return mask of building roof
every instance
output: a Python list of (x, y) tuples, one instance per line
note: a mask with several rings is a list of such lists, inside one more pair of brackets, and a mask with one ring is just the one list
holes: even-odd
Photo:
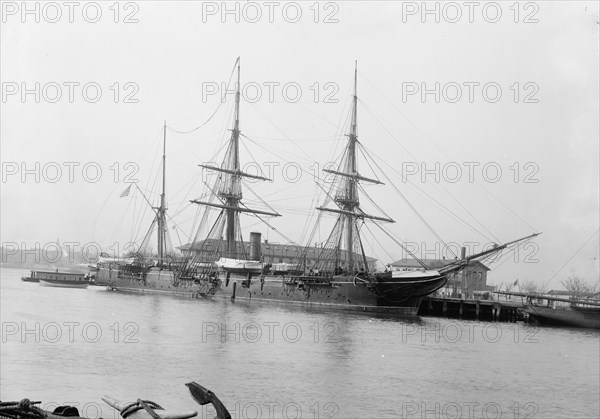
[[(285, 258), (299, 258), (305, 256), (312, 259), (317, 258), (322, 249), (321, 247), (310, 246), (308, 247), (296, 244), (290, 244), (272, 243), (265, 239), (261, 244), (261, 254), (268, 256), (282, 256)], [(211, 239), (207, 239), (191, 243), (188, 243), (177, 248), (183, 251), (200, 251), (205, 242), (215, 247), (220, 246), (226, 246), (226, 240)], [(250, 249), (250, 241), (244, 241), (244, 245), (246, 249)], [(374, 262), (378, 259), (367, 256), (367, 262)]]
[[(422, 262), (430, 269), (437, 269), (455, 262), (455, 260), (449, 259), (423, 259)], [(392, 267), (422, 268), (422, 266), (417, 260), (410, 258), (404, 258), (396, 261), (391, 264)], [(470, 267), (477, 267), (485, 269), (487, 271), (491, 270), (482, 263), (478, 261), (472, 261), (468, 263)]]

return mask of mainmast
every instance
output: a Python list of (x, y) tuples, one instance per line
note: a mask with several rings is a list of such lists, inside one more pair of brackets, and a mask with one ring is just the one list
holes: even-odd
[[(348, 153), (348, 162), (347, 173), (353, 175), (357, 174), (356, 159), (357, 123), (357, 63), (355, 60), (354, 89), (351, 123), (349, 136)], [(343, 209), (353, 214), (355, 210), (359, 205), (357, 190), (357, 179), (353, 177), (347, 180), (346, 191), (347, 200), (341, 203)], [(353, 241), (354, 215), (346, 215), (346, 248), (347, 254), (346, 259), (348, 262), (348, 269), (352, 269), (354, 265)]]
[(242, 177), (251, 178), (261, 180), (271, 180), (267, 178), (246, 173), (241, 171), (239, 154), (240, 124), (240, 91), (241, 87), (240, 78), (240, 59), (238, 56), (237, 63), (237, 78), (233, 127), (227, 154), (220, 168), (204, 165), (198, 166), (224, 173), (225, 181), (221, 183), (216, 196), (220, 199), (221, 203), (214, 203), (191, 200), (192, 203), (214, 207), (221, 208), (226, 220), (225, 234), (226, 242), (226, 255), (230, 258), (237, 258), (237, 253), (236, 234), (239, 227), (239, 213), (243, 212), (264, 215), (275, 216), (279, 216), (280, 214), (273, 212), (262, 211), (250, 209), (241, 203), (243, 197), (241, 185), (241, 181)]
[(166, 236), (166, 204), (165, 200), (166, 178), (166, 130), (167, 128), (165, 120), (163, 131), (163, 145), (162, 168), (162, 190), (160, 198), (160, 206), (158, 209), (157, 219), (158, 225), (158, 250), (159, 262), (163, 262), (165, 250)]
[[(226, 233), (227, 253), (228, 257), (235, 257), (236, 249), (235, 237), (236, 233), (236, 226), (237, 210), (242, 196), (240, 184), (241, 180), (239, 176), (231, 175), (229, 178), (229, 184), (227, 189), (221, 190), (219, 194), (225, 201), (225, 205), (229, 207), (226, 211), (227, 224), (226, 225)], [(234, 118), (234, 123), (232, 131), (230, 161), (227, 169), (232, 170), (236, 172), (240, 170), (239, 157), (239, 136), (240, 132), (239, 127), (240, 95), (240, 61), (238, 57)]]

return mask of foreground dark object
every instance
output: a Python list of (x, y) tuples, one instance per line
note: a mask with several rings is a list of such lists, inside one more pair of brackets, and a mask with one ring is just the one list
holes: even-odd
[[(76, 407), (68, 406), (59, 406), (52, 413), (38, 407), (39, 401), (31, 401), (26, 398), (20, 401), (8, 402), (0, 402), (0, 418), (15, 419), (58, 419), (67, 417), (76, 419), (80, 417)], [(197, 415), (196, 411), (180, 412), (167, 411), (157, 404), (153, 402), (139, 399), (132, 403), (125, 403), (107, 396), (101, 398), (108, 404), (119, 411), (122, 418), (135, 419), (186, 419)], [(231, 419), (231, 415), (220, 400), (214, 393), (195, 382), (191, 382), (186, 384), (193, 399), (201, 405), (212, 404), (217, 413), (216, 419)]]
[(191, 382), (186, 384), (189, 390), (192, 397), (195, 401), (201, 405), (205, 405), (211, 403), (215, 409), (217, 413), (217, 419), (231, 419), (231, 416), (223, 404), (213, 392), (207, 389), (195, 382)]
[(77, 408), (70, 406), (60, 406), (55, 409), (54, 412), (48, 412), (36, 406), (42, 402), (38, 401), (32, 401), (26, 398), (16, 402), (0, 402), (0, 417), (14, 419), (29, 419), (44, 418), (55, 419), (67, 417), (71, 417), (76, 418), (80, 416)]

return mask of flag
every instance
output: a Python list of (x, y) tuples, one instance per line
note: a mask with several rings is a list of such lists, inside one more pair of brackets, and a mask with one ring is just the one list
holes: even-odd
[(120, 197), (125, 197), (129, 195), (131, 188), (131, 183), (120, 195)]
[(513, 286), (517, 286), (518, 284), (518, 278), (513, 284)]

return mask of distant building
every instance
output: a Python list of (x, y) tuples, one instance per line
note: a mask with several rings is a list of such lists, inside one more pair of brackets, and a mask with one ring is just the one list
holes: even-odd
[(551, 290), (545, 293), (542, 292), (538, 294), (546, 294), (550, 296), (559, 297), (569, 297), (573, 294), (572, 293), (566, 290)]
[(540, 292), (537, 294), (546, 295), (552, 297), (556, 297), (569, 298), (574, 297), (585, 298), (598, 299), (600, 296), (600, 292), (588, 293), (574, 293), (573, 291), (563, 290), (551, 290), (547, 292)]
[[(274, 264), (294, 264), (300, 266), (306, 266), (308, 270), (315, 264), (322, 250), (321, 246), (314, 246), (306, 247), (301, 245), (288, 243), (289, 244), (274, 243), (264, 240), (261, 244), (261, 258), (264, 263)], [(207, 239), (177, 247), (185, 255), (190, 255), (201, 250), (204, 245), (204, 250), (210, 249), (210, 251), (220, 255), (225, 255), (226, 251), (226, 240), (221, 240)], [(368, 270), (373, 271), (376, 269), (377, 258), (367, 257)], [(347, 254), (343, 251), (339, 253), (339, 264), (344, 267)], [(244, 242), (245, 251), (246, 255), (250, 255), (250, 242)], [(355, 260), (359, 260), (363, 257), (355, 254)], [(335, 261), (330, 260), (326, 260), (331, 264)], [(239, 247), (238, 254), (242, 253)]]
[[(490, 269), (479, 261), (471, 261), (468, 266), (461, 271), (450, 274), (447, 283), (438, 292), (438, 294), (450, 297), (477, 298), (486, 298), (496, 288), (487, 284), (487, 273)], [(391, 264), (392, 270), (418, 270), (424, 268), (417, 260), (412, 259), (401, 259)], [(421, 261), (430, 269), (438, 269), (444, 266), (451, 264), (454, 260), (444, 259), (425, 259)]]

